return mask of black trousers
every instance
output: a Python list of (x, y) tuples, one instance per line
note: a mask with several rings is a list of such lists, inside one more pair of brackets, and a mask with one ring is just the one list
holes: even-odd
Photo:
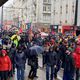
[(8, 71), (0, 71), (0, 80), (7, 80), (8, 78)]
[(37, 68), (31, 67), (31, 69), (29, 73), (29, 76), (27, 77), (34, 78), (36, 76), (37, 72)]
[(61, 61), (58, 61), (57, 66), (58, 67), (54, 69), (54, 78), (57, 78), (57, 74), (61, 67)]
[(80, 80), (80, 69), (77, 68), (76, 71), (76, 80)]

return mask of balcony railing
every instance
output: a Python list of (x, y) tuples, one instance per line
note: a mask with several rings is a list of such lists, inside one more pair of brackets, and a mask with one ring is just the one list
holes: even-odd
[(46, 4), (51, 5), (51, 2), (43, 2), (43, 4)]
[(43, 11), (44, 14), (51, 14), (51, 11)]

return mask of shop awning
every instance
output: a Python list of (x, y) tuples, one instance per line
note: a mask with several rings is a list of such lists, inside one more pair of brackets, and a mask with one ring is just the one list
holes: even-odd
[(0, 7), (5, 3), (9, 0), (0, 0)]

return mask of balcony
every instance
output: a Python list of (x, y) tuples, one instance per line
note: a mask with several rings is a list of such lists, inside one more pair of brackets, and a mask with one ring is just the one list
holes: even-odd
[(43, 14), (51, 14), (51, 11), (43, 11)]
[(47, 5), (51, 5), (51, 2), (43, 2), (43, 4)]

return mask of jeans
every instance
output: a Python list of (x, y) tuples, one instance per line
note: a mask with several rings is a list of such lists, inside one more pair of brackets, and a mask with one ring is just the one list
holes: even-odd
[(71, 73), (67, 72), (69, 73), (64, 72), (63, 76), (63, 80), (74, 80), (74, 76), (72, 74), (74, 73)]
[(76, 80), (80, 80), (80, 69), (77, 68), (76, 71)]
[(25, 72), (24, 68), (17, 68), (17, 80), (24, 80), (24, 72)]
[(57, 74), (61, 67), (61, 63), (60, 60), (57, 64), (57, 68), (55, 68), (54, 73), (54, 78), (57, 78)]
[[(54, 74), (54, 66), (52, 66), (46, 65), (46, 80), (53, 80)], [(50, 74), (50, 70), (51, 68), (51, 72)], [(50, 76), (49, 77), (49, 75), (50, 75)]]

